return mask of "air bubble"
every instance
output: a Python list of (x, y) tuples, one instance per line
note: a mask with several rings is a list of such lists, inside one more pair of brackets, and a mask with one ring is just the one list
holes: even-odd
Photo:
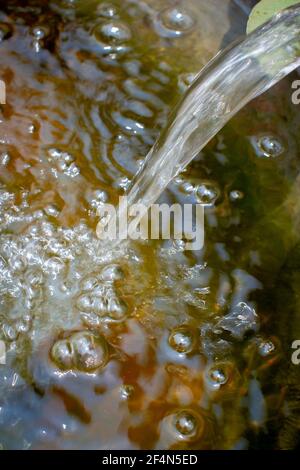
[(81, 295), (77, 300), (76, 304), (77, 308), (83, 312), (84, 312), (88, 313), (93, 311), (93, 300), (91, 296), (89, 295)]
[(259, 345), (258, 348), (259, 353), (262, 357), (266, 357), (272, 355), (276, 350), (277, 349), (276, 346), (273, 341), (269, 340), (262, 340)]
[(99, 281), (97, 277), (95, 276), (89, 276), (82, 280), (81, 284), (81, 288), (85, 291), (91, 291), (95, 289), (96, 289), (99, 284)]
[(220, 196), (220, 191), (216, 184), (215, 184), (211, 182), (201, 182), (203, 183), (199, 184), (196, 190), (196, 194), (198, 202), (203, 205), (208, 206), (213, 206), (216, 202)]
[[(89, 323), (90, 314), (95, 314), (99, 317), (99, 319), (92, 317), (92, 323), (99, 322), (100, 318), (104, 321), (122, 321), (127, 314), (128, 308), (126, 304), (123, 300), (119, 299), (114, 290), (108, 285), (101, 285), (98, 280), (98, 277), (92, 276), (83, 280), (81, 286), (86, 292), (86, 293), (79, 296), (76, 303), (76, 307), (80, 310), (81, 313), (89, 314), (84, 316), (85, 322)], [(113, 279), (110, 275), (107, 279)]]
[(46, 206), (44, 210), (46, 214), (47, 215), (53, 217), (58, 217), (59, 215), (59, 210), (55, 205), (51, 204), (47, 206)]
[(279, 156), (284, 153), (285, 149), (284, 145), (279, 138), (271, 135), (267, 135), (259, 137), (252, 137), (251, 140), (253, 146), (256, 152), (257, 156), (264, 158), (275, 158)]
[(74, 156), (64, 151), (55, 148), (48, 149), (49, 161), (53, 161), (55, 163), (57, 170), (62, 172), (68, 176), (72, 178), (76, 177), (80, 174), (80, 170), (76, 164), (75, 165), (75, 160)]
[(89, 328), (94, 329), (98, 327), (100, 325), (101, 321), (101, 320), (97, 314), (91, 313), (85, 313), (81, 312), (80, 319), (81, 317), (82, 324)]
[(116, 7), (113, 5), (109, 3), (102, 3), (97, 7), (97, 11), (98, 15), (107, 18), (112, 18), (116, 16), (117, 16), (118, 12)]
[(120, 389), (120, 398), (125, 401), (126, 400), (130, 399), (133, 396), (135, 389), (133, 385), (122, 385)]
[(44, 215), (42, 210), (37, 210), (33, 212), (33, 218), (36, 219), (43, 219)]
[(27, 263), (25, 259), (20, 257), (17, 257), (10, 260), (10, 268), (16, 273), (21, 273), (25, 271), (27, 266)]
[(265, 156), (269, 158), (270, 157), (276, 157), (280, 155), (284, 152), (284, 147), (280, 141), (275, 138), (271, 136), (264, 136), (266, 137), (262, 137), (259, 141), (259, 145)]
[(103, 337), (97, 336), (88, 332), (80, 332), (75, 334), (71, 338), (71, 343), (74, 351), (76, 368), (81, 371), (86, 372), (92, 371), (98, 369), (102, 367), (107, 363), (108, 359), (108, 349), (106, 341)]
[(105, 282), (112, 282), (123, 279), (124, 278), (124, 274), (120, 266), (118, 265), (109, 265), (104, 268), (101, 272), (100, 278)]
[(184, 183), (181, 182), (181, 189), (184, 193), (191, 194), (195, 191), (195, 187), (194, 186), (191, 182), (187, 181), (182, 182)]
[(187, 409), (183, 409), (169, 416), (168, 421), (171, 428), (172, 433), (177, 440), (185, 441), (189, 442), (197, 440), (203, 435), (205, 427), (205, 420), (202, 415), (191, 410)]
[(217, 384), (219, 384), (221, 385), (226, 383), (227, 379), (227, 378), (223, 370), (219, 368), (215, 368), (211, 370), (210, 373), (211, 380)]
[(229, 374), (228, 373), (228, 366), (224, 363), (217, 363), (208, 368), (208, 369), (205, 375), (206, 380), (208, 387), (214, 389), (218, 389), (223, 385), (227, 384)]
[(208, 390), (212, 392), (216, 392), (221, 391), (222, 393), (229, 394), (233, 392), (236, 388), (239, 379), (239, 375), (237, 370), (233, 362), (227, 361), (220, 361), (208, 366), (205, 372), (204, 377), (205, 384)]
[(0, 164), (4, 166), (5, 166), (10, 162), (11, 158), (8, 152), (4, 152), (0, 154)]
[(39, 26), (32, 28), (32, 34), (36, 40), (40, 40), (46, 37), (49, 33), (49, 29), (46, 27), (37, 27)]
[(62, 271), (64, 270), (65, 266), (64, 262), (59, 258), (57, 257), (52, 257), (48, 259), (45, 264), (45, 268), (48, 273), (55, 277)]
[(120, 321), (124, 319), (127, 314), (128, 310), (128, 308), (125, 302), (120, 300), (115, 297), (111, 297), (113, 298), (109, 299), (108, 306), (108, 317), (113, 320), (118, 321)]
[(55, 227), (50, 223), (46, 221), (43, 221), (41, 224), (41, 231), (46, 237), (50, 239), (50, 238), (54, 236), (55, 232)]
[(106, 314), (107, 310), (107, 309), (104, 298), (100, 296), (101, 297), (94, 296), (92, 299), (92, 312), (102, 317), (103, 316)]
[(30, 323), (21, 321), (17, 321), (15, 325), (16, 331), (19, 333), (27, 333), (29, 331), (30, 327)]
[(106, 203), (108, 199), (108, 195), (106, 191), (101, 190), (98, 190), (94, 191), (94, 194), (95, 198), (101, 202)]
[(93, 192), (92, 197), (88, 198), (88, 201), (91, 207), (95, 209), (97, 209), (101, 207), (102, 205), (108, 201), (108, 195), (105, 191), (99, 190), (97, 190)]
[(171, 33), (171, 35), (179, 36), (183, 34), (191, 31), (195, 26), (195, 22), (190, 13), (182, 9), (176, 8), (167, 8), (160, 13), (159, 17), (159, 21), (164, 28)]
[(56, 342), (52, 348), (51, 353), (51, 357), (52, 359), (61, 370), (71, 370), (73, 366), (74, 357), (73, 356), (73, 350), (70, 342), (66, 340), (61, 340)]
[(120, 46), (127, 42), (131, 39), (131, 31), (127, 26), (120, 22), (110, 22), (108, 23), (104, 23), (97, 26), (94, 30), (94, 35), (98, 41), (109, 46), (106, 52), (111, 52), (115, 51), (114, 46)]
[(115, 187), (118, 188), (122, 189), (126, 192), (129, 188), (131, 184), (131, 180), (128, 177), (124, 176), (126, 177), (122, 177), (115, 180)]
[(79, 176), (80, 172), (80, 170), (77, 165), (73, 162), (69, 164), (65, 162), (62, 162), (59, 166), (60, 169), (68, 176), (72, 178)]
[(176, 428), (177, 431), (181, 434), (186, 437), (190, 437), (195, 435), (197, 430), (197, 419), (194, 415), (187, 411), (180, 411), (174, 418), (174, 424)]
[(8, 341), (14, 341), (16, 340), (18, 336), (18, 332), (14, 326), (6, 324), (5, 324), (2, 326), (2, 330), (5, 337)]
[(41, 27), (37, 26), (32, 29), (31, 33), (33, 37), (32, 46), (36, 53), (39, 53), (42, 48), (44, 45), (44, 40), (50, 32), (48, 28), (46, 27)]
[(179, 353), (186, 354), (190, 353), (194, 350), (196, 342), (194, 333), (187, 327), (183, 326), (174, 329), (171, 333), (169, 337), (169, 343), (172, 348)]
[(34, 124), (30, 124), (28, 127), (28, 132), (29, 134), (33, 134), (35, 133), (37, 129), (35, 125)]
[(244, 198), (244, 193), (242, 191), (236, 190), (234, 190), (230, 192), (229, 196), (231, 201), (235, 202), (236, 201), (240, 200)]

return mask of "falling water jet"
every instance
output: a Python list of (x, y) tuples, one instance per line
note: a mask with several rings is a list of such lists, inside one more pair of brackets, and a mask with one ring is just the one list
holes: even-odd
[[(180, 173), (199, 153), (203, 148), (224, 126), (234, 115), (250, 101), (270, 88), (300, 65), (299, 35), (300, 31), (300, 3), (277, 14), (269, 21), (242, 40), (219, 53), (202, 69), (173, 113), (168, 127), (164, 130), (146, 158), (143, 166), (135, 177), (127, 197), (128, 206), (135, 204), (142, 204), (145, 208), (145, 212), (158, 198), (174, 177)], [(119, 218), (122, 214), (123, 207), (119, 206)]]

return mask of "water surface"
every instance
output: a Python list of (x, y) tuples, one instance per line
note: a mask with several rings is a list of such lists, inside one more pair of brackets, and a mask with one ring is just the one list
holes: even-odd
[(299, 169), (299, 111), (291, 102), (291, 76), (241, 111), (173, 182), (163, 196), (164, 201), (200, 202), (206, 205), (206, 242), (202, 252), (185, 252), (185, 241), (134, 243), (105, 251), (96, 236), (97, 208), (106, 201), (117, 203), (164, 126), (171, 110), (198, 71), (223, 44), (235, 38), (245, 27), (233, 2), (228, 16), (228, 2), (164, 1), (0, 1), (0, 77), (7, 85), (7, 104), (0, 107), (0, 338), (7, 347), (7, 365), (0, 365), (0, 441), (3, 449), (166, 449), (290, 448), (297, 444), (299, 372), (291, 363), (291, 344), (299, 331), (299, 313), (296, 291), (299, 270), (297, 180)]

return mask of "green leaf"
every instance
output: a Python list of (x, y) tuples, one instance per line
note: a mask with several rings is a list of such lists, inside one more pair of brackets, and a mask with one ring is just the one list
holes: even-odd
[(247, 28), (247, 34), (248, 34), (263, 24), (271, 18), (275, 14), (282, 10), (298, 3), (299, 3), (299, 0), (261, 0), (254, 8), (251, 13), (248, 21)]

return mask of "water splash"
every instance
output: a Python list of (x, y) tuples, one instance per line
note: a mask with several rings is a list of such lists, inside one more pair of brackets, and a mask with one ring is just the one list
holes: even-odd
[(141, 203), (147, 208), (155, 202), (173, 178), (177, 175), (198, 155), (201, 150), (241, 108), (253, 99), (267, 90), (300, 65), (299, 43), (300, 23), (300, 6), (298, 5), (278, 14), (270, 21), (239, 42), (219, 54), (199, 73), (171, 118), (171, 123), (162, 134), (147, 156), (143, 166), (135, 178), (128, 195), (128, 204)]

